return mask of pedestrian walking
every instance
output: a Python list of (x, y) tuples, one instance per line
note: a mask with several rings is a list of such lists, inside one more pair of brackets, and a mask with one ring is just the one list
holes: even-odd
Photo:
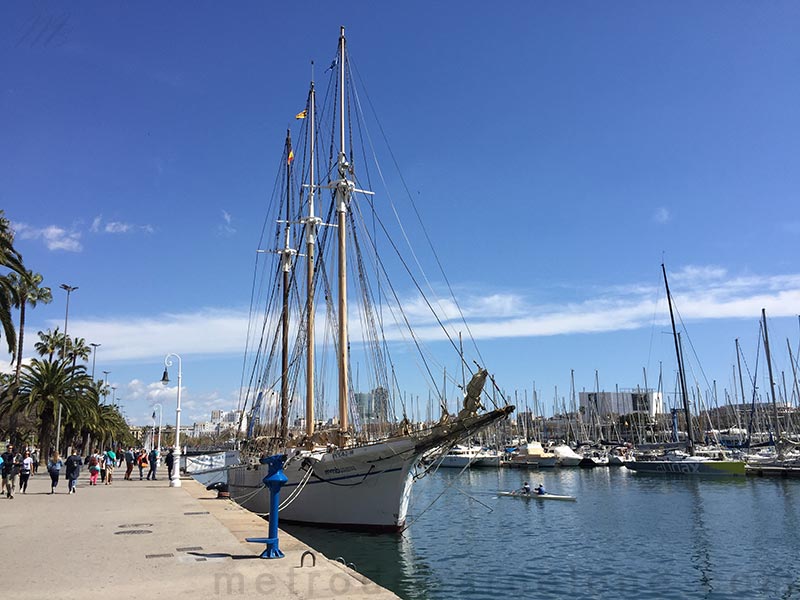
[(6, 452), (2, 454), (2, 487), (5, 492), (8, 499), (13, 499), (16, 486), (16, 480), (19, 474), (20, 470), (21, 457), (14, 452), (14, 446), (10, 443), (7, 447)]
[(133, 448), (129, 448), (124, 454), (124, 458), (126, 465), (126, 471), (124, 477), (125, 480), (131, 480), (131, 475), (135, 461), (135, 457), (133, 452)]
[(54, 494), (58, 483), (61, 468), (63, 467), (63, 463), (58, 452), (54, 451), (50, 459), (47, 464), (47, 469), (51, 479), (51, 494)]
[(99, 447), (95, 449), (95, 454), (98, 456), (100, 469), (100, 480), (105, 483), (106, 480), (106, 462), (105, 455), (101, 451)]
[(148, 474), (146, 478), (148, 480), (156, 480), (156, 473), (158, 462), (158, 452), (154, 447), (150, 452), (148, 456), (148, 460), (150, 466)]
[(33, 466), (34, 462), (30, 451), (26, 451), (22, 462), (19, 479), (20, 479), (20, 491), (24, 494), (26, 493), (29, 479), (34, 467)]
[(170, 448), (166, 457), (165, 458), (165, 463), (167, 467), (168, 471), (168, 479), (171, 481), (173, 477), (174, 455), (174, 448)]
[(143, 470), (149, 466), (147, 458), (146, 449), (141, 449), (137, 458), (137, 463), (139, 471), (139, 479), (142, 480), (143, 478)]
[(95, 453), (88, 458), (88, 465), (90, 477), (89, 482), (89, 486), (96, 486), (98, 477), (101, 471), (100, 464), (102, 457)]
[(39, 465), (39, 452), (34, 448), (31, 452), (31, 456), (33, 463), (32, 474), (37, 474)]
[(105, 485), (110, 485), (112, 484), (114, 468), (116, 464), (116, 454), (110, 447), (105, 454), (105, 462), (106, 470)]
[(68, 482), (68, 494), (75, 494), (77, 481), (80, 473), (80, 466), (84, 463), (78, 453), (74, 452), (67, 458), (65, 465), (66, 469), (66, 478)]

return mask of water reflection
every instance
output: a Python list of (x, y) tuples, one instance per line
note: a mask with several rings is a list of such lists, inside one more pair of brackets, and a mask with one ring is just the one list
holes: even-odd
[[(795, 568), (800, 542), (796, 535), (800, 522), (800, 481), (757, 479), (718, 480), (640, 475), (619, 467), (519, 472), (515, 470), (440, 471), (415, 484), (410, 519), (418, 519), (403, 536), (377, 535), (293, 526), (286, 530), (330, 557), (341, 556), (357, 565), (357, 570), (406, 599), (417, 600), (505, 598), (509, 597), (586, 598), (800, 598), (800, 580)], [(542, 483), (550, 492), (577, 496), (576, 503), (534, 501), (497, 496), (497, 491), (518, 489), (526, 479), (533, 486)]]
[(425, 560), (414, 552), (414, 546), (409, 534), (399, 535), (373, 534), (328, 528), (311, 527), (285, 524), (281, 528), (331, 559), (342, 558), (348, 563), (353, 563), (357, 571), (382, 586), (392, 590), (402, 597), (411, 600), (426, 600), (430, 597), (428, 591), (437, 589), (436, 573)]

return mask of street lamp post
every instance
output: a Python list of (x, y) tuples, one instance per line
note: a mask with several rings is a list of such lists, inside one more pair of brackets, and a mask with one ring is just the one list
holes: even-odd
[[(71, 293), (79, 288), (76, 286), (70, 286), (66, 284), (61, 284), (61, 289), (64, 289), (67, 293), (67, 298), (65, 314), (64, 344), (63, 355), (65, 361), (67, 358), (68, 334), (67, 330), (68, 324), (69, 302)], [(58, 409), (57, 428), (56, 451), (60, 451), (60, 442), (61, 424), (62, 408), (60, 400), (59, 402)]]
[(112, 392), (112, 405), (116, 404), (115, 403), (116, 397), (115, 393), (117, 388), (116, 386), (112, 386), (111, 388)]
[(173, 364), (170, 358), (173, 357), (177, 359), (178, 363), (177, 397), (176, 420), (174, 461), (173, 476), (170, 482), (170, 487), (181, 487), (180, 474), (180, 424), (181, 402), (182, 372), (182, 361), (180, 356), (174, 353), (170, 353), (165, 358), (165, 369), (161, 380), (162, 384), (166, 386), (170, 382), (168, 372), (168, 368)]
[(110, 372), (105, 370), (103, 371), (105, 377), (104, 378), (103, 396), (104, 398), (103, 404), (104, 402), (104, 405), (107, 399), (108, 383), (108, 376)]
[(158, 407), (159, 411), (159, 418), (157, 440), (157, 446), (158, 452), (157, 452), (159, 464), (161, 460), (161, 436), (163, 416), (163, 408), (160, 403), (156, 403), (152, 406)]
[(96, 360), (96, 356), (97, 348), (102, 345), (98, 343), (90, 343), (90, 345), (93, 349), (92, 354), (93, 359), (92, 374), (92, 380), (94, 383), (95, 372)]

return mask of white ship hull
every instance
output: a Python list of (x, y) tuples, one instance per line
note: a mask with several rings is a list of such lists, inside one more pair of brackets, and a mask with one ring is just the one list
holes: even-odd
[(465, 448), (453, 449), (451, 452), (443, 456), (439, 464), (439, 468), (456, 468), (461, 469), (469, 467), (472, 468), (499, 468), (501, 461), (501, 455), (496, 452), (486, 451), (480, 448), (469, 449)]
[[(404, 436), (373, 444), (329, 451), (324, 450), (310, 451), (291, 449), (292, 454), (283, 467), (288, 480), (281, 492), (280, 520), (308, 524), (385, 531), (400, 531), (405, 525), (413, 481), (412, 472), (426, 452), (470, 435), (508, 415), (514, 408), (507, 406), (488, 413), (465, 417), (423, 437)], [(268, 471), (267, 465), (232, 468), (227, 477), (232, 500), (260, 515), (269, 515), (269, 491), (261, 484)]]
[[(410, 472), (419, 459), (414, 450), (415, 442), (411, 439), (400, 439), (379, 444), (334, 451), (303, 451), (288, 461), (283, 470), (289, 481), (281, 490), (282, 503), (297, 491), (296, 498), (280, 510), (280, 520), (310, 524), (394, 531), (400, 530), (405, 524), (412, 483)], [(232, 498), (248, 510), (265, 515), (269, 513), (270, 492), (261, 483), (267, 472), (267, 465), (257, 467), (232, 469), (229, 474), (229, 487)]]

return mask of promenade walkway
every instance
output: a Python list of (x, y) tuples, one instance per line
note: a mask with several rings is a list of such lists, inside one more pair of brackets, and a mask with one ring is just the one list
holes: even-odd
[(310, 548), (281, 530), (280, 546), (286, 558), (268, 560), (257, 558), (264, 545), (245, 543), (244, 537), (267, 537), (269, 523), (228, 500), (219, 500), (194, 480), (184, 479), (181, 488), (169, 488), (166, 479), (151, 482), (115, 480), (111, 486), (89, 486), (86, 474), (82, 473), (76, 494), (68, 495), (66, 482), (62, 478), (55, 494), (51, 496), (49, 475), (43, 472), (31, 478), (27, 494), (17, 492), (13, 499), (0, 498), (0, 537), (8, 571), (4, 590), (11, 598), (43, 600), (122, 600), (137, 598), (247, 599), (254, 598), (287, 599), (341, 598), (346, 599), (394, 599), (398, 597), (352, 570), (315, 552), (316, 567), (307, 555), (304, 568), (300, 567), (301, 555)]

